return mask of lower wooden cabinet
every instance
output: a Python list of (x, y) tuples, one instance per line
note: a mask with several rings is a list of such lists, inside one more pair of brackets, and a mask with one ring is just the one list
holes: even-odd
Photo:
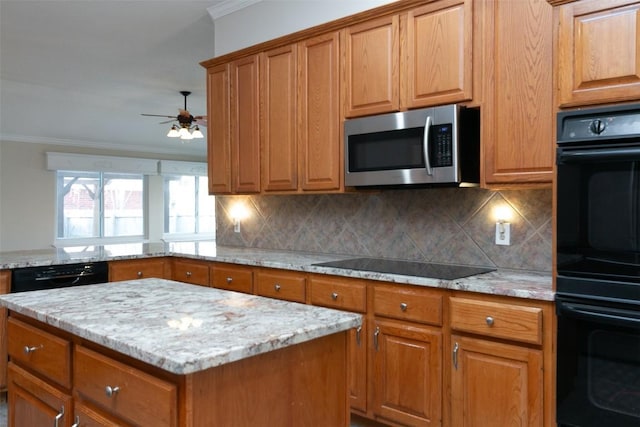
[(72, 399), (71, 395), (35, 376), (13, 363), (9, 363), (8, 372), (9, 387), (8, 396), (8, 406), (9, 426), (50, 426), (61, 427), (70, 425), (72, 417)]
[(501, 343), (458, 335), (453, 335), (451, 340), (453, 365), (451, 372), (451, 427), (469, 427), (478, 425), (478, 420), (484, 420), (482, 425), (524, 427), (543, 426), (543, 359), (541, 351), (522, 346)]
[(210, 285), (215, 288), (246, 293), (253, 293), (253, 271), (251, 267), (232, 264), (214, 263), (210, 267)]
[(302, 273), (270, 269), (261, 269), (256, 272), (256, 293), (261, 296), (302, 303), (306, 302), (306, 275)]
[(209, 286), (210, 279), (209, 266), (210, 263), (206, 261), (176, 258), (172, 260), (172, 278), (177, 281), (204, 286)]
[(171, 278), (170, 272), (169, 259), (162, 257), (157, 258), (150, 258), (130, 260), (109, 261), (109, 282), (147, 278)]
[(440, 426), (442, 421), (442, 333), (439, 328), (378, 318), (374, 322), (375, 328), (373, 334), (373, 378), (371, 378), (372, 398), (372, 411), (377, 417), (404, 425), (417, 426)]
[[(7, 336), (6, 334), (8, 311), (5, 307), (0, 307), (0, 391), (6, 390), (7, 386), (7, 363), (8, 359), (7, 348)], [(11, 270), (0, 270), (0, 294), (5, 294), (10, 292), (11, 282)]]

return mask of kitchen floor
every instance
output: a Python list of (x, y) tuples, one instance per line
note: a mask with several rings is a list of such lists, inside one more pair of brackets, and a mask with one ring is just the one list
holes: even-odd
[[(352, 416), (351, 427), (384, 427), (384, 425), (367, 420), (356, 416)], [(7, 413), (6, 396), (4, 393), (0, 393), (0, 427), (7, 427)]]

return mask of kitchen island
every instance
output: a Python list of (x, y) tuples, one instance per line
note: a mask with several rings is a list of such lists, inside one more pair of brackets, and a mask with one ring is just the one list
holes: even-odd
[(60, 426), (77, 422), (90, 425), (216, 426), (347, 426), (349, 422), (347, 383), (347, 331), (362, 324), (361, 316), (357, 314), (185, 284), (161, 279), (146, 279), (121, 282), (3, 295), (0, 303), (10, 310), (8, 329), (10, 363), (9, 374), (9, 425), (51, 425), (58, 416)]

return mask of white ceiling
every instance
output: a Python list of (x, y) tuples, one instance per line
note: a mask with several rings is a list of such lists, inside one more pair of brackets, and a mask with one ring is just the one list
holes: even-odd
[(180, 90), (192, 91), (188, 99), (189, 110), (194, 115), (205, 115), (206, 82), (205, 71), (198, 62), (214, 57), (214, 27), (212, 19), (218, 6), (228, 7), (232, 4), (252, 3), (256, 0), (212, 0), (118, 1), (96, 0), (64, 1), (0, 0), (0, 140), (43, 143), (160, 153), (172, 153), (204, 158), (206, 154), (206, 138), (183, 144), (178, 140), (165, 137), (169, 124), (160, 125), (161, 117), (141, 117), (141, 113), (177, 115), (184, 102)]

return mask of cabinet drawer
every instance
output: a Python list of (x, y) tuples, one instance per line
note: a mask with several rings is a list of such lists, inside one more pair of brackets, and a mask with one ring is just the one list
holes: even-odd
[(263, 296), (297, 302), (305, 303), (305, 286), (306, 282), (305, 277), (294, 273), (280, 272), (273, 272), (259, 271), (257, 275), (257, 294)]
[(109, 263), (109, 281), (115, 281), (132, 280), (146, 278), (165, 278), (165, 274), (166, 262), (165, 258), (151, 258), (153, 259), (133, 260), (129, 260), (113, 261)]
[(48, 379), (66, 388), (71, 388), (71, 343), (66, 340), (18, 320), (10, 317), (7, 323), (8, 335), (12, 337), (9, 343), (9, 355), (12, 361), (30, 370), (38, 373)]
[(378, 316), (382, 316), (434, 325), (442, 326), (442, 295), (439, 291), (411, 287), (405, 287), (398, 285), (376, 285), (374, 288), (374, 313)]
[[(177, 426), (177, 390), (176, 385), (162, 380), (81, 346), (76, 346), (74, 354), (74, 388), (80, 396), (116, 416), (133, 425)], [(112, 390), (110, 394), (108, 387)]]
[(207, 263), (202, 263), (180, 260), (174, 261), (173, 280), (204, 286), (209, 286), (209, 267)]
[(211, 286), (216, 288), (247, 293), (253, 293), (253, 273), (251, 268), (229, 265), (216, 264), (216, 265), (211, 266)]
[(359, 312), (366, 312), (366, 283), (352, 279), (328, 278), (315, 276), (310, 279), (310, 292), (311, 304), (352, 311)]
[(542, 308), (522, 306), (496, 302), (476, 300), (456, 297), (450, 297), (450, 325), (453, 330), (475, 333), (497, 338), (502, 338), (534, 344), (541, 344), (542, 336)]

